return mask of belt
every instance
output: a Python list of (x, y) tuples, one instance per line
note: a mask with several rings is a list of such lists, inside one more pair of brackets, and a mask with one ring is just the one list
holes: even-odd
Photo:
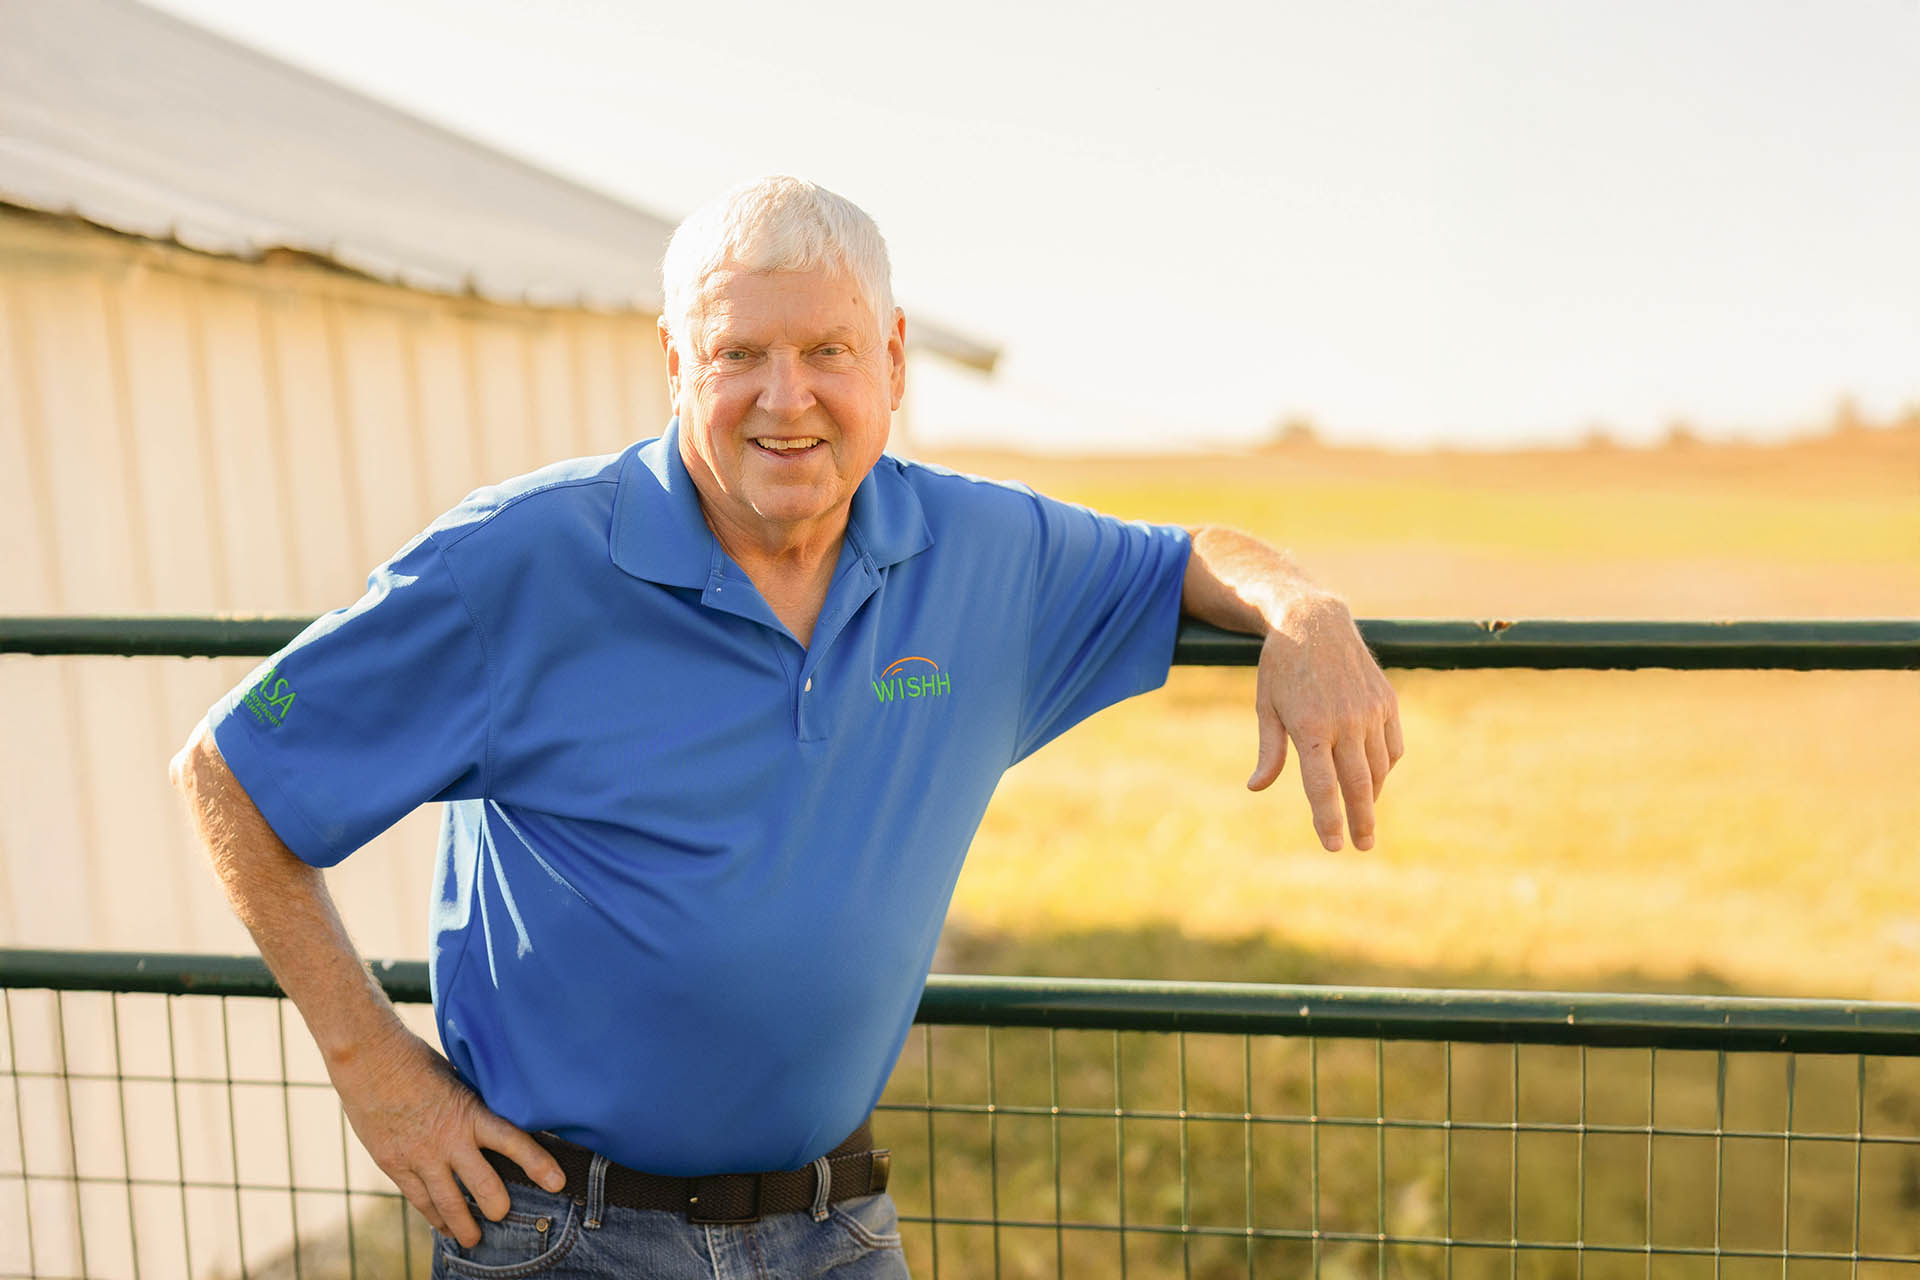
[[(609, 1162), (604, 1175), (605, 1202), (633, 1209), (679, 1212), (694, 1224), (745, 1224), (768, 1215), (806, 1210), (818, 1203), (834, 1202), (885, 1191), (890, 1175), (890, 1151), (873, 1148), (870, 1120), (866, 1121), (823, 1159), (828, 1187), (823, 1202), (819, 1196), (822, 1162), (792, 1170), (685, 1177), (652, 1174)], [(557, 1160), (576, 1199), (585, 1196), (594, 1152), (543, 1131), (531, 1136)], [(496, 1151), (484, 1150), (487, 1159), (505, 1180), (531, 1187), (538, 1185), (519, 1165)]]

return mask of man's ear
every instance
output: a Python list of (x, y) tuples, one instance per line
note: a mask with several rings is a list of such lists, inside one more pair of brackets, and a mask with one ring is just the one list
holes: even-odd
[(667, 321), (664, 315), (657, 320), (657, 334), (663, 350), (670, 400), (677, 412), (678, 400), (680, 368), (679, 354), (668, 328)]
[(892, 324), (887, 335), (887, 343), (890, 368), (891, 402), (893, 410), (898, 411), (903, 400), (905, 385), (905, 319), (903, 309), (896, 307)]

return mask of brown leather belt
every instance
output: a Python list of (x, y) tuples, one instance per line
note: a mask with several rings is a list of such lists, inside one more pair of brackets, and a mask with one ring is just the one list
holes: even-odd
[[(606, 1203), (630, 1208), (684, 1213), (691, 1224), (745, 1224), (767, 1215), (808, 1210), (818, 1201), (819, 1175), (814, 1165), (791, 1170), (684, 1177), (656, 1175), (609, 1162), (604, 1179)], [(865, 1122), (825, 1157), (830, 1184), (824, 1202), (835, 1202), (886, 1190), (890, 1172), (890, 1151), (874, 1148), (870, 1120)], [(544, 1131), (532, 1136), (557, 1160), (565, 1175), (567, 1191), (577, 1199), (585, 1197), (594, 1152)], [(483, 1151), (491, 1164), (505, 1180), (532, 1188), (538, 1184), (514, 1162), (494, 1150)]]

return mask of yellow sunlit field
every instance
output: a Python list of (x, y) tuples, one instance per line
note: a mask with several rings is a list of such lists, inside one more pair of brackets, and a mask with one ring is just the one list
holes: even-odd
[[(1271, 792), (1245, 792), (1255, 750), (1251, 671), (1177, 668), (1166, 689), (1104, 713), (1019, 766), (1003, 783), (958, 888), (941, 968), (1190, 978), (1688, 990), (1920, 1000), (1920, 672), (1393, 672), (1409, 751), (1386, 786), (1375, 850), (1326, 853), (1313, 836), (1294, 761)], [(1238, 525), (1289, 549), (1311, 576), (1345, 594), (1358, 617), (1711, 619), (1920, 617), (1920, 426), (1780, 445), (1406, 455), (1297, 446), (1232, 459), (1075, 459), (950, 454), (938, 460), (1129, 516)]]

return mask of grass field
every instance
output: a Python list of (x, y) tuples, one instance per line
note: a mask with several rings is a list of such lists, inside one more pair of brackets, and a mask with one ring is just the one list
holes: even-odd
[[(1920, 999), (1920, 675), (1908, 672), (1393, 672), (1409, 749), (1383, 794), (1377, 849), (1326, 854), (1313, 837), (1294, 765), (1264, 796), (1243, 791), (1254, 753), (1250, 672), (1177, 668), (1166, 689), (1101, 714), (1010, 773), (989, 813), (956, 895), (947, 959), (970, 937), (974, 967), (994, 964), (993, 935), (1019, 936), (1021, 964), (1093, 974), (1128, 966), (1123, 943), (1109, 957), (1064, 944), (1054, 965), (1033, 940), (1171, 929), (1200, 940), (1255, 939), (1309, 959), (1316, 979), (1344, 982), (1360, 971), (1428, 984), (1473, 980), (1533, 986), (1616, 986)], [(1297, 448), (1235, 459), (1070, 459), (967, 455), (942, 460), (1129, 516), (1236, 524), (1288, 548), (1312, 576), (1345, 594), (1359, 617), (1920, 617), (1920, 429), (1841, 435), (1789, 446), (1416, 455)]]

